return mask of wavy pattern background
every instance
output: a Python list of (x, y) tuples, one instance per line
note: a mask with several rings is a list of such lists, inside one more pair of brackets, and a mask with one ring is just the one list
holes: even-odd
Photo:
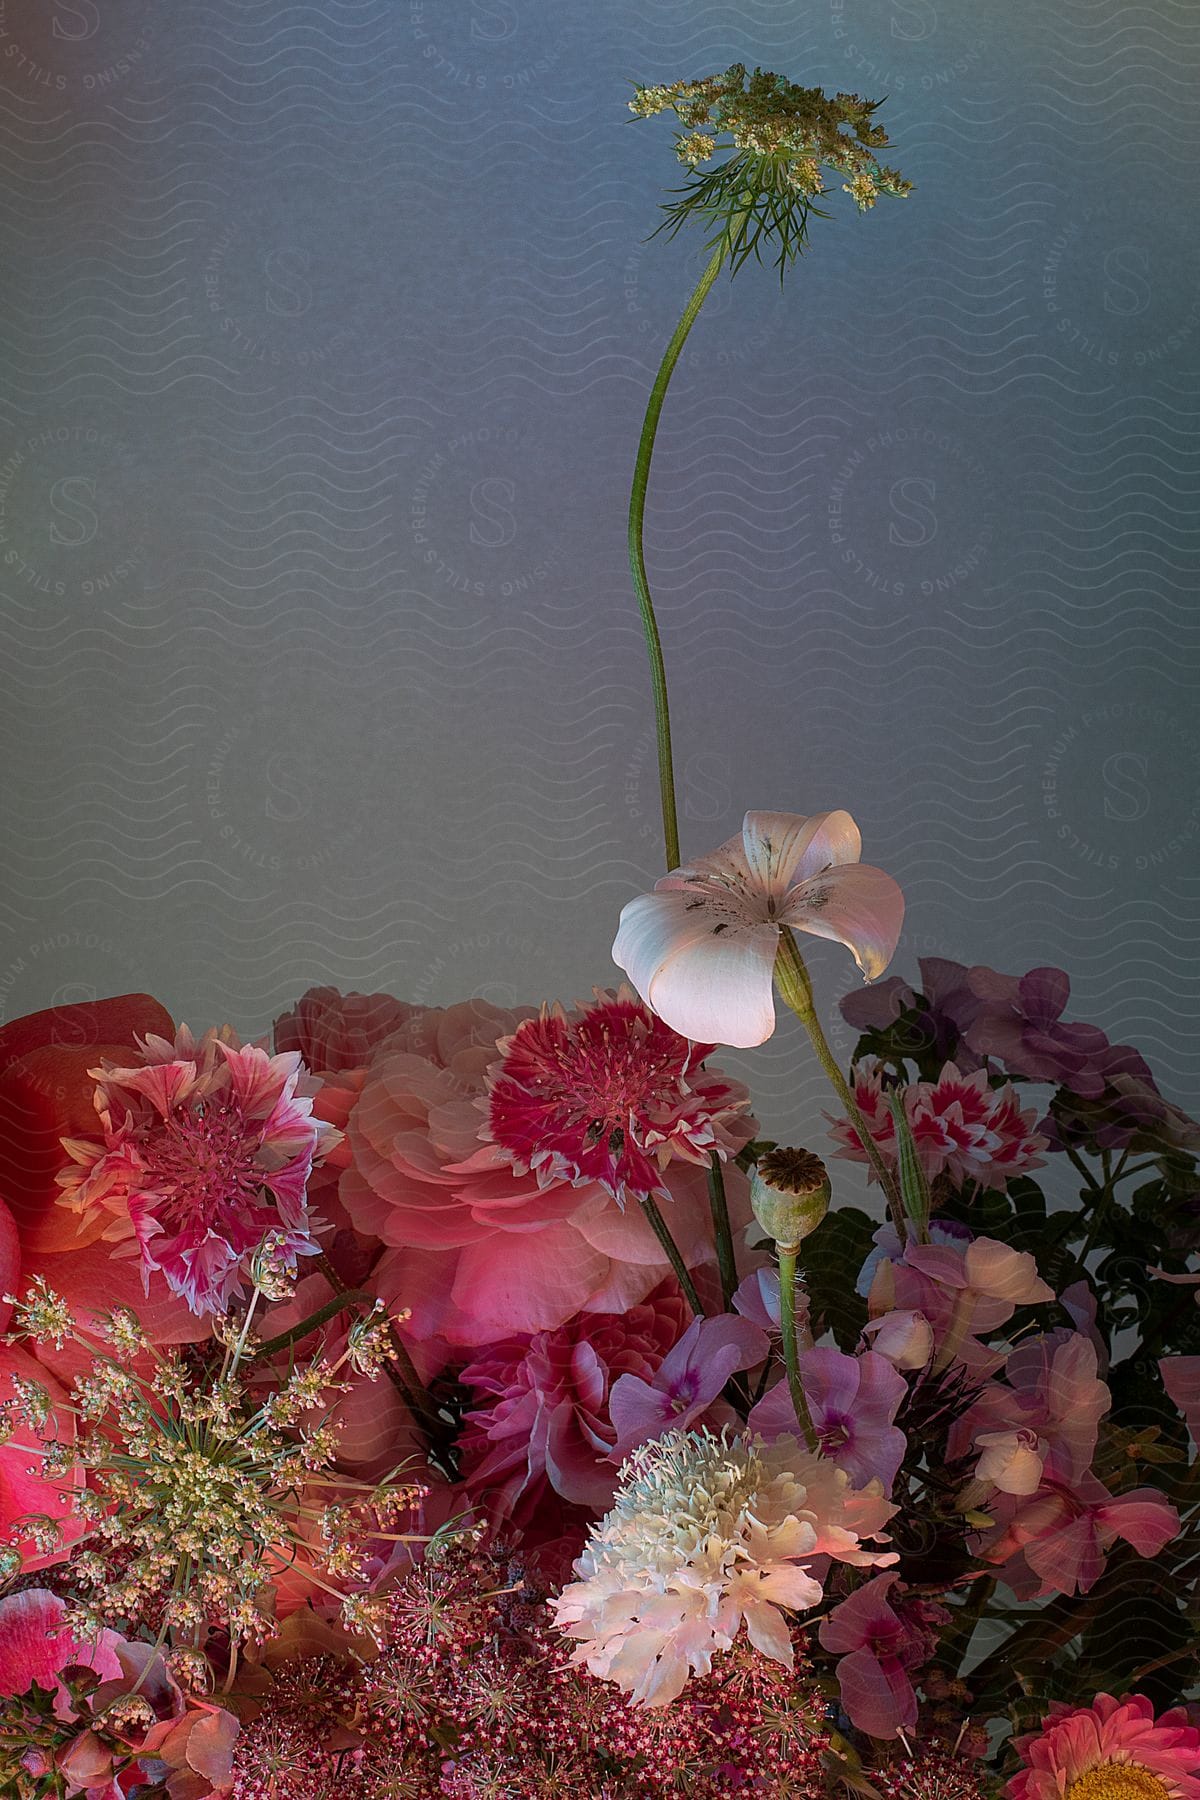
[[(822, 225), (786, 294), (753, 270), (712, 296), (680, 366), (660, 437), (647, 534), (674, 694), (685, 846), (700, 850), (732, 832), (746, 806), (851, 807), (874, 859), (902, 878), (911, 910), (898, 967), (937, 952), (1015, 970), (1048, 960), (1071, 970), (1078, 1012), (1142, 1046), (1176, 1099), (1195, 1101), (1200, 730), (1196, 723), (1200, 297), (1195, 160), (1200, 134), (1200, 16), (1182, 0), (1026, 0), (989, 16), (934, 0), (640, 0), (581, 11), (551, 0), (101, 0), (0, 8), (6, 352), (0, 372), (0, 577), (6, 864), (0, 886), (0, 1012), (144, 986), (197, 1026), (226, 1018), (254, 1033), (311, 981), (387, 989), (417, 1000), (570, 998), (613, 976), (607, 950), (619, 905), (657, 871), (656, 783), (648, 690), (623, 558), (626, 484), (648, 381), (697, 268), (697, 241), (643, 242), (674, 171), (667, 128), (626, 122), (627, 83), (758, 61), (829, 87), (880, 94), (913, 199)], [(824, 1095), (787, 1029), (746, 1063), (771, 1133), (816, 1133)], [(821, 945), (812, 959), (829, 1005), (850, 976)]]

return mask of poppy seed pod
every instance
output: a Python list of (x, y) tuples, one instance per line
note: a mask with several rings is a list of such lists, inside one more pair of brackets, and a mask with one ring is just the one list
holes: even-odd
[(781, 1147), (767, 1153), (759, 1161), (751, 1182), (751, 1203), (756, 1221), (782, 1250), (794, 1252), (800, 1243), (814, 1231), (824, 1218), (828, 1209), (831, 1187), (827, 1170), (820, 1158), (807, 1150)]

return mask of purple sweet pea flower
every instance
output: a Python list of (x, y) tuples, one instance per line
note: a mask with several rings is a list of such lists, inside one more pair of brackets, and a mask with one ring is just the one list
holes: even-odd
[(609, 1415), (618, 1435), (612, 1458), (620, 1461), (639, 1445), (669, 1429), (685, 1430), (714, 1404), (731, 1375), (764, 1360), (769, 1347), (765, 1333), (747, 1319), (726, 1315), (694, 1320), (649, 1381), (632, 1374), (622, 1374), (614, 1384), (609, 1397)]
[(962, 1035), (986, 1003), (969, 988), (967, 966), (948, 959), (927, 957), (918, 959), (921, 980), (918, 990), (898, 976), (848, 993), (839, 1004), (846, 1022), (861, 1032), (886, 1031), (903, 1013), (915, 1011), (918, 1016), (913, 1028), (943, 1062), (953, 1057), (962, 1073), (975, 1072), (982, 1060), (963, 1046)]
[(1113, 1048), (1101, 1028), (1082, 1023), (1064, 1023), (1062, 1017), (1070, 996), (1070, 980), (1062, 970), (1052, 967), (1039, 967), (1018, 978), (1003, 975), (982, 965), (969, 970), (969, 988), (982, 1005), (964, 1029), (965, 1041), (978, 1055), (996, 1057), (1011, 1074), (1064, 1086), (1084, 1098), (1096, 1098), (1103, 1092), (1107, 1072), (1102, 1065), (1105, 1053)]
[[(877, 1477), (889, 1489), (905, 1453), (906, 1435), (892, 1422), (907, 1392), (907, 1384), (888, 1359), (870, 1350), (853, 1357), (825, 1345), (800, 1353), (801, 1379), (821, 1451), (860, 1486)], [(748, 1422), (751, 1429), (759, 1432), (769, 1441), (786, 1433), (797, 1434), (798, 1424), (785, 1380), (773, 1387), (751, 1411)]]

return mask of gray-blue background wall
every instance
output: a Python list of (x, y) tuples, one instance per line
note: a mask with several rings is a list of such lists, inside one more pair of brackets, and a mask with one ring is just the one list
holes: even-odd
[[(1190, 0), (746, 0), (401, 0), (2, 0), (0, 22), (4, 358), (0, 378), (0, 586), (4, 635), (0, 1007), (4, 1018), (65, 1000), (146, 987), (196, 1028), (226, 1019), (253, 1035), (308, 984), (323, 981), (437, 1003), (479, 992), (501, 1003), (575, 997), (615, 977), (608, 953), (619, 905), (660, 871), (651, 704), (623, 550), (627, 483), (646, 393), (668, 332), (699, 269), (700, 237), (644, 242), (678, 173), (666, 123), (629, 120), (629, 85), (760, 63), (805, 82), (877, 96), (914, 195), (860, 218), (843, 195), (782, 295), (772, 273), (749, 268), (706, 306), (669, 396), (652, 483), (647, 542), (673, 688), (685, 852), (707, 849), (736, 830), (744, 808), (848, 809), (909, 898), (898, 969), (931, 952), (1009, 970), (1060, 963), (1074, 980), (1073, 1012), (1138, 1045), (1185, 1104), (1198, 1069), (1200, 738), (1195, 709), (1200, 391), (1200, 14)], [(814, 1135), (825, 1094), (796, 1034), (786, 1029), (743, 1067), (771, 1132)], [(854, 978), (847, 956), (818, 944), (811, 959), (827, 1006)]]

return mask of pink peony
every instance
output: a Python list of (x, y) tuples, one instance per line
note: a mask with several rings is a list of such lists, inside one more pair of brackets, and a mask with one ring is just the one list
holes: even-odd
[(614, 996), (596, 989), (596, 1001), (569, 1014), (560, 1006), (546, 1008), (496, 1045), (502, 1058), (489, 1072), (489, 1136), (520, 1175), (532, 1170), (542, 1185), (599, 1183), (624, 1207), (627, 1194), (639, 1199), (668, 1192), (662, 1174), (675, 1157), (706, 1167), (714, 1150), (724, 1158), (740, 1149), (753, 1133), (746, 1117), (750, 1099), (745, 1087), (703, 1067), (715, 1045), (690, 1043), (655, 1016), (627, 987)]
[[(668, 1261), (639, 1207), (622, 1210), (599, 1182), (544, 1184), (534, 1172), (519, 1173), (501, 1146), (482, 1141), (488, 1072), (497, 1061), (499, 1043), (535, 1014), (529, 1009), (503, 1011), (482, 1000), (416, 1014), (376, 1053), (346, 1127), (350, 1165), (341, 1177), (340, 1198), (352, 1225), (398, 1252), (392, 1277), (412, 1313), (410, 1331), (419, 1340), (438, 1335), (451, 1344), (475, 1347), (559, 1327), (580, 1312), (618, 1313), (644, 1299), (669, 1273)], [(685, 1162), (668, 1170), (663, 1213), (688, 1268), (715, 1262), (705, 1169)], [(725, 1183), (735, 1231), (749, 1223), (748, 1184), (740, 1169), (730, 1165)]]
[(461, 1444), (465, 1484), (474, 1504), (494, 1519), (522, 1519), (538, 1506), (548, 1487), (573, 1504), (602, 1509), (611, 1502), (616, 1476), (613, 1454), (618, 1434), (608, 1411), (614, 1383), (652, 1376), (684, 1330), (689, 1311), (673, 1282), (624, 1314), (585, 1313), (556, 1330), (500, 1343), (486, 1350), (461, 1372), (460, 1382), (488, 1402), (467, 1413)]
[(764, 1042), (774, 1031), (773, 972), (782, 929), (790, 927), (848, 946), (868, 980), (880, 975), (894, 954), (905, 907), (899, 886), (887, 873), (860, 863), (861, 835), (849, 813), (836, 811), (808, 817), (770, 812), (747, 812), (740, 835), (658, 880), (652, 894), (638, 896), (624, 907), (612, 955), (647, 1004), (680, 1034), (700, 1040), (746, 1048)]
[(297, 1053), (274, 1056), (255, 1046), (241, 1047), (229, 1030), (207, 1032), (198, 1042), (184, 1026), (173, 1042), (148, 1034), (143, 1067), (118, 1067), (108, 1062), (93, 1071), (102, 1138), (63, 1140), (74, 1164), (59, 1176), (65, 1203), (84, 1216), (93, 1211), (112, 1215), (103, 1236), (118, 1243), (136, 1238), (147, 1295), (150, 1272), (158, 1270), (196, 1314), (223, 1313), (241, 1289), (244, 1263), (270, 1233), (280, 1234), (289, 1255), (315, 1254), (305, 1194), (314, 1159), (329, 1127), (312, 1117), (312, 1101), (298, 1093), (304, 1070)]
[(1089, 1707), (1074, 1709), (1061, 1704), (1054, 1706), (1038, 1731), (1013, 1740), (1025, 1766), (1008, 1783), (1007, 1794), (1013, 1800), (1091, 1800), (1200, 1800), (1200, 1734), (1182, 1706), (1155, 1717), (1153, 1704), (1141, 1694), (1119, 1700), (1102, 1692)]
[[(1002, 1189), (1008, 1180), (1043, 1164), (1039, 1153), (1047, 1141), (1035, 1131), (1036, 1108), (1022, 1111), (1011, 1083), (993, 1090), (983, 1069), (964, 1076), (953, 1062), (945, 1064), (937, 1081), (912, 1084), (904, 1089), (905, 1110), (920, 1162), (929, 1180), (945, 1172), (958, 1186), (971, 1179), (985, 1188)], [(880, 1069), (868, 1058), (853, 1069), (855, 1097), (877, 1145), (891, 1161), (896, 1159), (895, 1126)], [(866, 1163), (866, 1154), (847, 1119), (829, 1115), (832, 1135), (839, 1143), (838, 1157)]]

